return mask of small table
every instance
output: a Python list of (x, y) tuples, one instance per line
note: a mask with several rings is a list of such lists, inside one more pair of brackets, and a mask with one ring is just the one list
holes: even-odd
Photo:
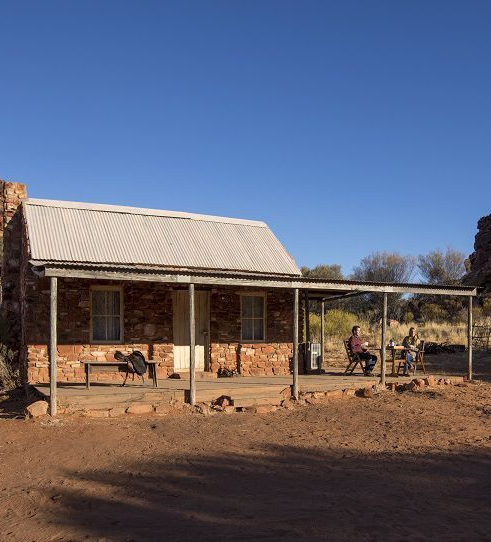
[[(92, 366), (99, 367), (113, 367), (117, 369), (122, 372), (125, 372), (128, 366), (127, 362), (114, 362), (92, 361), (83, 361), (85, 367), (86, 385), (86, 389), (90, 389), (90, 369)], [(159, 362), (157, 361), (150, 360), (144, 362), (149, 368), (149, 374), (152, 378), (154, 387), (158, 389), (158, 383), (156, 371), (156, 366)]]
[[(394, 346), (388, 346), (386, 347), (386, 351), (390, 351), (391, 353), (391, 359), (388, 361), (392, 363), (392, 371), (390, 375), (391, 376), (396, 376), (395, 365), (396, 361), (403, 361), (402, 359), (400, 360), (396, 360), (396, 356), (397, 352), (401, 352), (407, 350), (407, 348), (401, 345), (396, 345)], [(382, 349), (380, 349), (381, 354), (382, 353)]]

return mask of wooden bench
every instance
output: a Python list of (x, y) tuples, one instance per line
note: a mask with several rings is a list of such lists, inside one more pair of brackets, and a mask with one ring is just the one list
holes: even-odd
[[(84, 361), (86, 382), (86, 389), (90, 389), (90, 379), (91, 367), (112, 367), (116, 369), (120, 372), (125, 373), (128, 369), (128, 364), (125, 362), (115, 362), (93, 361)], [(156, 371), (156, 366), (159, 362), (158, 361), (146, 360), (145, 363), (149, 370), (149, 376), (152, 378), (154, 387), (158, 389), (158, 383)]]

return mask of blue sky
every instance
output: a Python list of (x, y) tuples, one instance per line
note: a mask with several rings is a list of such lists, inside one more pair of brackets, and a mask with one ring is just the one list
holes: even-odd
[(478, 218), (491, 212), (491, 1), (291, 1), (287, 0), (207, 1), (0, 1), (0, 178), (27, 183), (31, 197), (123, 204), (265, 220), (271, 226), (299, 264), (340, 263), (347, 274), (366, 253), (383, 250), (417, 254), (448, 246), (471, 253)]

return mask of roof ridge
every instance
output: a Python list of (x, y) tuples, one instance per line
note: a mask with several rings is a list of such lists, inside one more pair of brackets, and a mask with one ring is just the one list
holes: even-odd
[(24, 204), (36, 206), (86, 210), (126, 214), (167, 217), (201, 221), (216, 222), (234, 224), (239, 224), (247, 226), (256, 227), (269, 228), (267, 224), (261, 221), (218, 216), (185, 212), (143, 208), (110, 204), (104, 204), (42, 199), (34, 198), (28, 198), (23, 201)]

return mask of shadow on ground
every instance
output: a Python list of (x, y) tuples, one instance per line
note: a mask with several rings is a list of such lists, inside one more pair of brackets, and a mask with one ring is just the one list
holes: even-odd
[(471, 448), (457, 453), (408, 455), (393, 453), (359, 455), (340, 448), (325, 452), (292, 446), (264, 449), (250, 449), (245, 454), (230, 453), (219, 448), (213, 456), (186, 456), (165, 462), (142, 459), (141, 463), (119, 464), (110, 470), (67, 472), (65, 485), (59, 489), (59, 497), (46, 513), (52, 522), (78, 540), (83, 538), (124, 541), (191, 540), (207, 541), (230, 540), (489, 540), (491, 529), (491, 453)]
[[(467, 352), (457, 352), (459, 353), (449, 354), (425, 355), (425, 363), (427, 371), (432, 374), (447, 375), (458, 375), (467, 376), (468, 370), (468, 356)], [(487, 382), (491, 382), (491, 352), (487, 351), (476, 351), (473, 355), (473, 375), (474, 379), (481, 380)]]
[(11, 390), (6, 390), (0, 391), (0, 419), (5, 419), (24, 418), (24, 412), (27, 402), (24, 390), (21, 388)]

